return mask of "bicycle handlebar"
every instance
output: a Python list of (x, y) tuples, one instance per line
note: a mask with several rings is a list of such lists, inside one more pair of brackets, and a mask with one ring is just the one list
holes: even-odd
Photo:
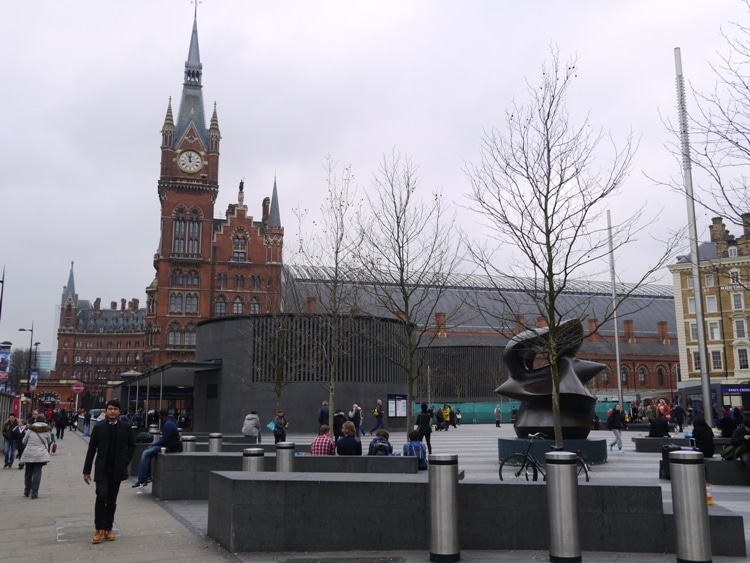
[(528, 436), (530, 440), (537, 439), (547, 439), (547, 437), (544, 433), (540, 432), (538, 432), (533, 434), (529, 434)]

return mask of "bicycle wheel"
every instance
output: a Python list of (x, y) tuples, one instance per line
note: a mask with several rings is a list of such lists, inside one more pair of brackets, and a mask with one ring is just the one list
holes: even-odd
[(590, 477), (590, 471), (587, 462), (578, 457), (577, 462), (577, 475), (580, 477), (582, 473), (585, 474), (585, 481), (589, 483)]
[(499, 469), (499, 476), (501, 481), (511, 481), (515, 480), (530, 481), (536, 481), (538, 475), (536, 466), (530, 458), (519, 453), (504, 458), (500, 464)]

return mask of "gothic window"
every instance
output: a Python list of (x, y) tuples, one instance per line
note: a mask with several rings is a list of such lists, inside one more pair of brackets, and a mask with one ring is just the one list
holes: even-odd
[(242, 262), (246, 261), (247, 251), (247, 239), (243, 236), (237, 235), (232, 238), (232, 242), (233, 250), (232, 259), (233, 261)]
[(621, 367), (621, 383), (623, 384), (627, 384), (627, 374), (628, 376), (627, 370), (624, 366), (622, 369)]
[(97, 353), (96, 358), (96, 363), (97, 365), (102, 363), (102, 355), (101, 353)]
[(135, 357), (134, 359), (135, 363), (139, 363), (140, 361), (140, 355), (139, 353), (135, 353)]
[(130, 353), (127, 353), (126, 356), (125, 360), (126, 364), (130, 364), (131, 362), (131, 357)]
[(118, 349), (122, 349), (122, 341), (118, 341), (117, 343), (117, 347)]
[(195, 346), (196, 340), (196, 335), (194, 331), (189, 331), (184, 333), (185, 345), (186, 346)]
[(242, 301), (240, 297), (236, 297), (233, 301), (232, 306), (232, 314), (235, 315), (242, 315), (243, 313), (243, 305)]
[(186, 225), (184, 210), (179, 210), (176, 215), (173, 222), (173, 253), (181, 254), (185, 252), (185, 247)]
[(226, 316), (227, 312), (227, 303), (225, 297), (218, 297), (215, 303), (215, 317), (221, 317)]
[(112, 364), (112, 359), (113, 359), (111, 351), (110, 353), (107, 353), (106, 359), (106, 363), (108, 364)]
[(251, 281), (251, 289), (257, 290), (260, 289), (260, 280), (259, 276), (252, 276)]
[(657, 371), (657, 384), (660, 388), (664, 386), (664, 371), (662, 368), (658, 368)]
[(90, 364), (92, 359), (92, 357), (91, 353), (87, 353), (85, 358), (85, 362), (88, 364)]
[(64, 348), (68, 348), (69, 346), (69, 340), (67, 339), (65, 339), (63, 345)]
[(644, 386), (645, 386), (646, 382), (646, 378), (645, 369), (641, 367), (638, 371), (638, 377), (639, 385)]
[(68, 354), (66, 351), (63, 355), (62, 359), (62, 363), (65, 364), (69, 363), (68, 362)]
[(121, 353), (118, 352), (116, 358), (116, 362), (117, 364), (121, 364), (122, 362), (122, 357)]
[(222, 290), (227, 288), (227, 275), (225, 274), (218, 274), (216, 278), (216, 288), (220, 290)]
[(176, 286), (179, 287), (183, 285), (183, 275), (181, 271), (176, 271), (171, 274), (170, 278), (170, 282), (172, 286)]
[(259, 314), (260, 314), (260, 304), (257, 298), (253, 297), (250, 304), (250, 313), (254, 315)]
[(102, 341), (98, 341), (97, 344), (97, 349), (99, 349), (103, 348), (103, 343)]
[(186, 313), (198, 313), (198, 298), (197, 294), (187, 294), (186, 298), (185, 309)]
[(173, 293), (170, 295), (169, 312), (172, 313), (178, 312), (176, 313), (182, 312), (182, 301), (183, 299), (181, 294)]
[(193, 271), (188, 273), (187, 278), (187, 285), (192, 286), (198, 286), (199, 284), (199, 277), (197, 273)]
[(149, 298), (147, 304), (147, 310), (148, 314), (154, 314), (155, 312), (155, 299), (153, 298)]
[(192, 210), (188, 228), (188, 253), (192, 255), (196, 255), (200, 254), (200, 216), (198, 210)]
[(234, 284), (236, 289), (243, 289), (244, 287), (244, 276), (237, 273), (234, 277)]
[(601, 374), (602, 378), (602, 384), (606, 386), (609, 384), (609, 377), (608, 370), (604, 369)]

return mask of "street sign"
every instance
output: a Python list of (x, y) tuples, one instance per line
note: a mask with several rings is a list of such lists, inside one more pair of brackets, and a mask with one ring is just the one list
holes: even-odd
[(85, 389), (84, 385), (81, 383), (75, 383), (71, 388), (74, 393), (78, 394), (84, 391)]

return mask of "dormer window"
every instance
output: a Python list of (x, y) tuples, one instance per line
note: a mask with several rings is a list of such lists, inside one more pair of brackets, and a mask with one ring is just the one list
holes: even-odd
[(728, 257), (737, 257), (738, 255), (738, 251), (737, 247), (733, 245), (734, 246), (729, 246), (727, 250), (728, 254)]

